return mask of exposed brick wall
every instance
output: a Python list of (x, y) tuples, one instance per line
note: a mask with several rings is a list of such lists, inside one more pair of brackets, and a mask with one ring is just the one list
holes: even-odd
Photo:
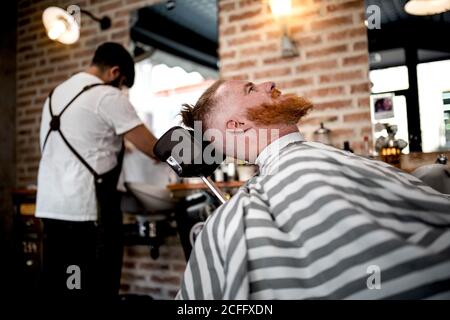
[(165, 244), (160, 247), (160, 257), (155, 260), (149, 258), (149, 246), (131, 246), (125, 248), (125, 259), (122, 270), (121, 293), (126, 294), (150, 295), (155, 299), (172, 299), (176, 294), (179, 288), (182, 274), (186, 266), (184, 253), (177, 237), (172, 236), (165, 239)]
[(290, 34), (297, 44), (300, 56), (292, 58), (282, 58), (280, 44), (281, 29), (272, 16), (266, 0), (221, 0), (219, 4), (220, 8), (220, 21), (219, 26), (220, 42), (221, 76), (225, 78), (242, 79), (259, 82), (272, 80), (286, 92), (293, 92), (304, 95), (314, 102), (315, 110), (300, 123), (300, 129), (309, 140), (322, 121), (333, 131), (333, 143), (339, 147), (343, 147), (343, 141), (348, 140), (356, 152), (361, 150), (364, 135), (371, 137), (371, 131), (369, 101), (368, 53), (366, 29), (364, 24), (365, 10), (363, 0), (292, 0), (293, 6), (292, 16), (288, 22)]

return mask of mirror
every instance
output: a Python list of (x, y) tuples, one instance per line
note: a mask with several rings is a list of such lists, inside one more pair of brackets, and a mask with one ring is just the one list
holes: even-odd
[[(450, 89), (450, 42), (446, 40), (450, 31), (450, 12), (425, 16), (414, 16), (407, 13), (404, 8), (407, 0), (365, 0), (367, 13), (373, 13), (371, 17), (372, 21), (367, 21), (370, 59), (371, 102), (372, 125), (374, 129), (374, 141), (383, 133), (375, 131), (376, 123), (390, 123), (398, 126), (398, 133), (396, 137), (409, 141), (409, 146), (403, 152), (414, 151), (432, 152), (450, 149), (450, 135), (448, 93)], [(373, 19), (378, 20), (379, 24), (373, 23)]]
[(218, 7), (217, 0), (178, 0), (176, 1), (164, 1), (157, 4), (139, 9), (135, 12), (130, 31), (133, 44), (136, 63), (136, 79), (134, 87), (129, 92), (131, 101), (146, 124), (159, 137), (172, 126), (178, 125), (181, 119), (178, 115), (182, 103), (195, 103), (203, 91), (219, 77), (218, 64)]
[[(180, 125), (181, 118), (179, 113), (183, 103), (195, 103), (203, 92), (219, 77), (218, 66), (218, 7), (217, 0), (179, 0), (175, 1), (163, 1), (151, 6), (141, 8), (133, 13), (130, 32), (136, 64), (135, 69), (136, 73), (134, 86), (128, 92), (130, 100), (140, 117), (148, 128), (159, 138), (171, 127)], [(172, 183), (178, 180), (170, 168), (163, 163), (152, 165), (144, 155), (129, 144), (124, 159), (123, 180), (130, 182), (149, 183), (164, 188), (168, 183)]]

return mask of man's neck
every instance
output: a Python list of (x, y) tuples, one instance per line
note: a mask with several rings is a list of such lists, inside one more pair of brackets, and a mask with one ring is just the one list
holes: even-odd
[(258, 139), (258, 151), (256, 155), (254, 156), (255, 158), (250, 157), (252, 158), (247, 159), (250, 163), (254, 163), (256, 159), (261, 153), (264, 149), (282, 137), (292, 133), (299, 132), (298, 127), (295, 125), (288, 125), (280, 127), (280, 126), (268, 128), (266, 128), (267, 132), (267, 136), (265, 138), (260, 136)]
[(94, 76), (95, 76), (104, 82), (106, 82), (104, 78), (102, 73), (98, 67), (92, 65), (88, 67), (85, 72)]
[(255, 159), (255, 163), (261, 168), (259, 169), (264, 171), (263, 168), (267, 162), (269, 158), (271, 158), (274, 156), (279, 155), (280, 150), (288, 145), (289, 143), (297, 141), (302, 141), (303, 139), (296, 126), (291, 126), (282, 129), (284, 130), (280, 130), (276, 138), (272, 139), (270, 143), (269, 143), (263, 148), (259, 150), (258, 157)]
[(267, 143), (265, 146), (263, 145), (259, 148), (259, 154), (264, 148), (282, 137), (292, 133), (299, 132), (298, 127), (295, 125), (289, 125), (287, 126), (279, 127), (275, 128), (271, 128), (268, 130), (272, 133), (269, 136)]

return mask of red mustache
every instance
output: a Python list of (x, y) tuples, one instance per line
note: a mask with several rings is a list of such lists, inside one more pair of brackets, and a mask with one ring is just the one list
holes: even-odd
[(247, 112), (247, 118), (254, 123), (261, 125), (289, 124), (288, 125), (296, 124), (313, 108), (313, 104), (307, 99), (291, 94), (281, 95), (280, 91), (275, 88), (272, 92), (272, 98), (279, 98), (275, 102), (268, 104), (264, 104), (249, 108)]
[(279, 98), (277, 97), (281, 96), (281, 91), (277, 89), (274, 88), (271, 93), (271, 97), (274, 99)]

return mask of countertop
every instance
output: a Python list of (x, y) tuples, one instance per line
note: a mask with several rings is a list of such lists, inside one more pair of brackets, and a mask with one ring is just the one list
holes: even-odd
[[(208, 188), (205, 183), (179, 183), (177, 184), (173, 184), (167, 185), (167, 188), (171, 191), (192, 190), (208, 189)], [(246, 182), (240, 181), (233, 181), (229, 182), (217, 182), (215, 183), (218, 187), (222, 189), (233, 188), (237, 188), (243, 185)]]
[(434, 164), (437, 158), (441, 154), (445, 154), (449, 160), (448, 164), (446, 165), (450, 165), (450, 151), (443, 152), (421, 153), (417, 153), (401, 154), (400, 167), (403, 171), (410, 173), (419, 167), (425, 165)]

